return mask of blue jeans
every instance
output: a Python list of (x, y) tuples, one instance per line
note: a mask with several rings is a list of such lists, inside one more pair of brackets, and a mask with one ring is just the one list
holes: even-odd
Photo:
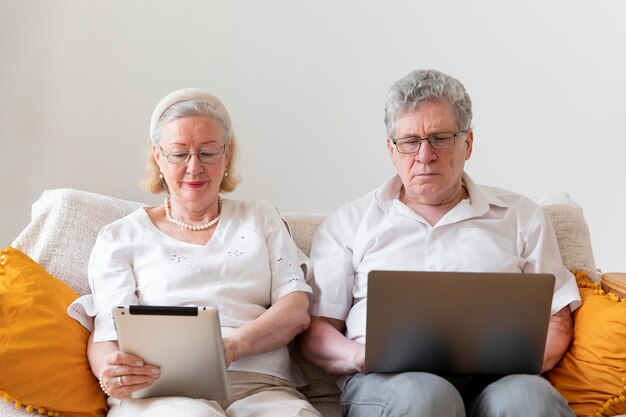
[(463, 417), (467, 416), (476, 417), (576, 417), (567, 402), (548, 381), (539, 376), (529, 375), (511, 375), (503, 377), (475, 376), (458, 376), (446, 377), (420, 372), (408, 372), (395, 374), (374, 373), (366, 374), (356, 374), (346, 383), (341, 397), (342, 413), (343, 417)]

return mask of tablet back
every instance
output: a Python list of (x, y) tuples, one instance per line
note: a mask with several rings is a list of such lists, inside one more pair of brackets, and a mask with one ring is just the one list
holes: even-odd
[(368, 286), (365, 366), (368, 371), (389, 372), (420, 371), (443, 374), (504, 374), (521, 373), (538, 374), (541, 370), (549, 320), (555, 277), (551, 274), (448, 272), (395, 271), (371, 271), (368, 276)]
[(228, 400), (229, 393), (218, 312), (214, 307), (139, 306), (132, 305), (115, 307), (112, 311), (116, 326), (120, 350), (140, 357), (147, 363), (160, 367), (161, 375), (152, 385), (132, 394), (133, 398), (169, 396), (181, 396), (214, 400)]

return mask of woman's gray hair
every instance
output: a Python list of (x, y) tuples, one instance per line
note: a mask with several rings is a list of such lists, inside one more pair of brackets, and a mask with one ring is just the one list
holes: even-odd
[(175, 120), (188, 117), (201, 116), (214, 118), (219, 124), (223, 139), (225, 144), (229, 144), (233, 137), (232, 126), (229, 115), (225, 112), (225, 108), (221, 107), (217, 107), (210, 102), (194, 100), (189, 100), (175, 103), (165, 110), (158, 120), (153, 135), (154, 144), (159, 145), (161, 138), (161, 131), (164, 126)]
[(415, 70), (397, 81), (392, 85), (387, 94), (385, 110), (385, 123), (388, 136), (392, 137), (395, 133), (395, 125), (397, 118), (413, 113), (421, 103), (431, 100), (445, 100), (452, 105), (460, 131), (471, 128), (472, 116), (472, 105), (470, 97), (461, 82), (450, 76), (435, 70)]

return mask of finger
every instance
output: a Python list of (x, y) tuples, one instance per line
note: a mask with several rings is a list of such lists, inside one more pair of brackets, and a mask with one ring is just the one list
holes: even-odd
[(111, 367), (108, 375), (112, 377), (119, 376), (133, 375), (144, 376), (152, 377), (160, 375), (160, 368), (153, 365), (145, 365), (141, 367), (134, 367), (126, 365)]
[(110, 377), (134, 374), (137, 375), (158, 375), (160, 372), (159, 368), (153, 365), (145, 364), (143, 360), (137, 356), (119, 351), (115, 351), (108, 356), (107, 359), (108, 365), (103, 369), (102, 374)]
[(111, 396), (122, 399), (127, 397), (134, 392), (151, 385), (159, 376), (149, 377), (151, 376), (137, 376), (125, 375), (123, 376), (119, 376), (108, 378), (107, 386), (107, 390)]
[(144, 361), (138, 356), (123, 352), (119, 351), (115, 351), (110, 354), (107, 359), (107, 362), (114, 365), (125, 365), (137, 367), (141, 367), (144, 366)]
[(125, 386), (142, 385), (147, 383), (149, 384), (153, 383), (157, 379), (158, 379), (160, 375), (125, 375), (117, 377), (117, 384), (121, 386)]
[(154, 380), (158, 379), (160, 375), (160, 370), (153, 366), (146, 366), (139, 368), (135, 368), (124, 365), (124, 366), (109, 365), (103, 369), (100, 375), (100, 381), (104, 386), (106, 390), (109, 394), (118, 398), (123, 398), (133, 391), (142, 388), (127, 388), (139, 385), (143, 387), (152, 384)]
[(139, 384), (126, 385), (119, 387), (113, 389), (109, 391), (110, 395), (114, 397), (119, 399), (123, 399), (129, 397), (134, 392), (145, 388), (151, 385), (153, 381), (143, 383)]

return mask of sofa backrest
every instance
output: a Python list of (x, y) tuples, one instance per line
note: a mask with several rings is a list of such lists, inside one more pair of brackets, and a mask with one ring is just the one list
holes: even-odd
[(319, 225), (325, 220), (326, 216), (325, 214), (312, 214), (290, 213), (285, 213), (283, 217), (289, 226), (289, 229), (294, 240), (298, 247), (309, 257), (313, 237)]
[[(124, 200), (88, 192), (70, 189), (46, 190), (32, 206), (31, 221), (11, 245), (25, 253), (45, 268), (49, 273), (67, 283), (81, 296), (90, 291), (87, 278), (87, 266), (90, 253), (98, 234), (102, 227), (142, 206), (140, 202)], [(564, 194), (548, 195), (540, 200), (555, 229), (556, 234), (564, 265), (570, 269), (575, 268), (586, 271), (592, 280), (599, 281), (591, 248), (588, 228), (581, 208)], [(286, 213), (284, 217), (288, 224), (295, 241), (305, 254), (309, 255), (313, 236), (318, 226), (325, 218), (325, 214)]]

